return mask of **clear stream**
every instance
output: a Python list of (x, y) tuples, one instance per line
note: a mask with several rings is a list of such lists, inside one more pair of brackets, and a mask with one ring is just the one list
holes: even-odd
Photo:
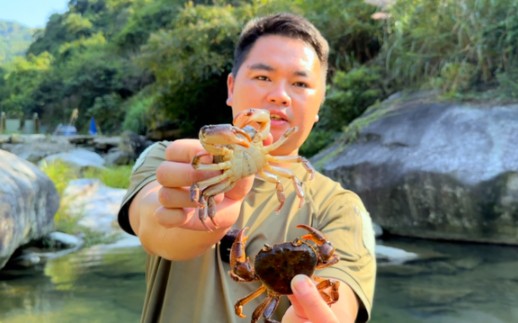
[[(518, 322), (518, 251), (517, 247), (435, 242), (422, 240), (396, 239), (382, 243), (415, 252), (423, 256), (419, 260), (401, 265), (379, 264), (375, 301), (372, 322), (409, 322), (464, 322), (469, 323)], [(104, 323), (139, 322), (145, 285), (144, 278), (145, 254), (139, 247), (105, 250), (94, 248), (87, 249), (48, 261), (45, 266), (28, 270), (0, 270), (0, 323), (95, 322)]]

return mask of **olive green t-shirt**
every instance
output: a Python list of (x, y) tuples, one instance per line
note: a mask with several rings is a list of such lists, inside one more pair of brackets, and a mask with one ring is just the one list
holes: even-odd
[[(367, 321), (370, 316), (375, 285), (376, 263), (374, 252), (374, 235), (370, 217), (359, 197), (353, 192), (343, 189), (340, 184), (317, 172), (313, 180), (308, 181), (306, 171), (300, 164), (294, 164), (291, 169), (303, 182), (305, 198), (301, 208), (290, 179), (281, 179), (287, 201), (279, 212), (275, 211), (279, 205), (274, 184), (257, 179), (242, 205), (240, 216), (236, 224), (236, 228), (248, 227), (247, 255), (252, 259), (266, 243), (271, 245), (293, 240), (308, 232), (295, 227), (299, 224), (307, 224), (323, 232), (328, 240), (332, 242), (340, 259), (336, 265), (314, 272), (318, 276), (337, 279), (348, 284), (354, 291), (361, 302), (358, 322)], [(260, 287), (260, 282), (238, 283), (231, 279), (228, 273), (229, 265), (222, 257), (222, 251), (217, 244), (197, 258), (186, 261), (172, 261), (149, 254), (146, 271), (147, 288), (141, 322), (156, 323), (160, 322), (199, 323), (214, 322), (218, 323), (249, 322), (253, 311), (267, 295), (263, 294), (244, 306), (245, 320), (234, 314), (234, 303)], [(132, 198), (144, 186), (155, 179), (155, 169), (164, 159), (164, 152), (168, 142), (159, 142), (147, 149), (139, 158), (135, 164), (130, 186), (122, 204), (118, 219), (122, 228), (132, 234), (127, 211)], [(287, 298), (283, 296), (275, 315), (279, 321), (289, 305)]]

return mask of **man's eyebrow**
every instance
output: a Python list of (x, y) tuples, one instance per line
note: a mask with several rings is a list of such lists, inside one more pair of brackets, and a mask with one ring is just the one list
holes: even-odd
[[(263, 63), (257, 63), (249, 66), (247, 67), (251, 70), (257, 70), (272, 71), (276, 70), (271, 66)], [(293, 74), (296, 76), (304, 77), (308, 77), (309, 73), (308, 72), (304, 70), (299, 70), (301, 71), (295, 71)]]
[(257, 63), (249, 66), (248, 68), (252, 70), (258, 70), (273, 71), (274, 69), (274, 68), (270, 66), (263, 63)]

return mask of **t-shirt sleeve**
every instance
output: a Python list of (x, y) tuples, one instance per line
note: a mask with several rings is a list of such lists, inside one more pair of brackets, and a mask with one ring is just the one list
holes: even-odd
[(131, 174), (130, 185), (122, 201), (118, 214), (118, 222), (120, 227), (129, 234), (135, 235), (129, 223), (129, 207), (133, 198), (144, 186), (153, 181), (156, 180), (156, 170), (160, 163), (165, 160), (165, 152), (168, 142), (162, 141), (153, 144), (143, 151), (136, 161)]
[(373, 301), (376, 272), (375, 239), (371, 218), (359, 196), (351, 191), (345, 190), (336, 182), (337, 187), (328, 191), (329, 195), (322, 199), (320, 206), (318, 219), (315, 227), (320, 228), (328, 240), (331, 241), (340, 259), (336, 265), (322, 269), (318, 274), (323, 277), (331, 277), (343, 281), (349, 285), (357, 296), (361, 304), (356, 322), (365, 322), (369, 320)]

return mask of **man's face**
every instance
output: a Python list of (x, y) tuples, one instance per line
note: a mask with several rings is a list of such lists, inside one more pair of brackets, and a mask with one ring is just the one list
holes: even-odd
[(235, 76), (229, 75), (227, 82), (228, 90), (227, 105), (231, 106), (234, 116), (244, 110), (251, 108), (269, 109), (271, 116), (271, 134), (276, 142), (287, 129), (297, 126), (299, 130), (290, 136), (288, 141), (274, 152), (275, 155), (293, 155), (298, 154), (298, 150), (308, 136), (314, 124), (318, 119), (318, 112), (325, 95), (325, 71), (319, 60), (317, 55), (313, 48), (302, 40), (276, 35), (261, 36), (252, 47)]

